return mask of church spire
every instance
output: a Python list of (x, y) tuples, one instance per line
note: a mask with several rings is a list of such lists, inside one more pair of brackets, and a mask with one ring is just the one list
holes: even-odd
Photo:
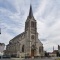
[(30, 18), (32, 18), (33, 17), (32, 6), (30, 5), (29, 17)]

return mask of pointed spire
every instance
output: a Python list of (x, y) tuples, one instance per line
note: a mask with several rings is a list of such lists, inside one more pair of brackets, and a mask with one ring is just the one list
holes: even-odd
[(32, 18), (33, 16), (32, 7), (30, 3), (30, 9), (29, 14), (29, 18)]
[(54, 50), (54, 45), (53, 47), (53, 52)]

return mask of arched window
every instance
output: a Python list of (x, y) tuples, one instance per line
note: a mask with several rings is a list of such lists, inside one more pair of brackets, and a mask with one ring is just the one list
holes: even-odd
[(42, 45), (41, 50), (43, 53), (43, 47)]
[(41, 53), (41, 47), (39, 47), (39, 53)]
[(31, 23), (31, 27), (35, 27), (35, 25), (33, 21)]
[(40, 46), (39, 49), (39, 53), (43, 52), (43, 46)]
[(24, 52), (24, 44), (22, 47), (22, 52)]
[(34, 39), (34, 35), (33, 36), (32, 34), (31, 39)]

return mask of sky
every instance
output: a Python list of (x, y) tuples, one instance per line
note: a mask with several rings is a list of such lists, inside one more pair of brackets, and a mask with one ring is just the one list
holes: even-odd
[(33, 13), (35, 20), (36, 18), (37, 24), (37, 30), (39, 34), (38, 33), (40, 41), (43, 43), (44, 49), (46, 51), (50, 51), (48, 52), (53, 51), (53, 45), (55, 50), (56, 48), (57, 50), (57, 46), (60, 45), (60, 0), (0, 0), (0, 29), (1, 27), (0, 41), (1, 43), (5, 43), (7, 45), (11, 39), (24, 31), (25, 26), (25, 22), (29, 13), (30, 3), (32, 5)]

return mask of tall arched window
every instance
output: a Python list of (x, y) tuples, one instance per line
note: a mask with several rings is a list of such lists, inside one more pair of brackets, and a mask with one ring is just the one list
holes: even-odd
[(24, 44), (22, 47), (22, 52), (24, 52)]
[(39, 53), (41, 53), (41, 47), (39, 47)]
[(33, 36), (32, 34), (31, 39), (34, 39), (34, 35)]
[(39, 49), (39, 53), (43, 52), (43, 46), (40, 46)]
[(31, 27), (35, 27), (35, 25), (33, 21), (31, 23)]

